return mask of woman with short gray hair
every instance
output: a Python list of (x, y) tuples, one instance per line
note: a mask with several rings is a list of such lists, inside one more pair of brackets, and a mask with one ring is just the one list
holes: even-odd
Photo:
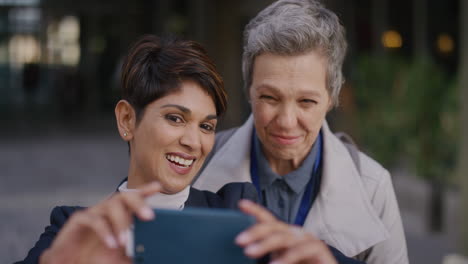
[(342, 68), (347, 46), (344, 29), (336, 15), (316, 0), (280, 0), (267, 7), (248, 23), (244, 32), (244, 49), (242, 66), (245, 91), (252, 108), (252, 114), (241, 127), (218, 133), (214, 149), (194, 184), (197, 188), (215, 191), (228, 182), (241, 181), (250, 181), (254, 183), (262, 203), (286, 222), (298, 225), (348, 256), (373, 264), (408, 263), (406, 244), (399, 210), (389, 172), (375, 161), (331, 132), (325, 118), (329, 110), (338, 105), (339, 93), (344, 80)]
[(347, 45), (345, 37), (345, 29), (340, 23), (337, 15), (325, 8), (321, 4), (316, 1), (292, 1), (278, 1), (262, 11), (253, 19), (249, 22), (244, 31), (244, 42), (242, 62), (242, 71), (246, 90), (250, 87), (252, 80), (252, 70), (255, 57), (263, 53), (271, 53), (281, 55), (298, 55), (314, 50), (318, 52), (327, 59), (327, 89), (336, 107), (338, 104), (338, 97), (341, 87), (344, 82), (344, 78), (342, 72), (342, 65), (345, 57)]

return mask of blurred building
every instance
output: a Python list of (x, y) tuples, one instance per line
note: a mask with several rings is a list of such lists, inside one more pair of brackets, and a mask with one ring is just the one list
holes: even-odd
[(248, 113), (248, 108), (243, 99), (240, 72), (240, 59), (242, 44), (242, 30), (248, 19), (270, 2), (266, 1), (242, 1), (238, 2), (206, 0), (189, 1), (185, 0), (172, 1), (166, 0), (117, 1), (103, 0), (98, 1), (28, 0), (0, 0), (0, 81), (1, 85), (0, 112), (7, 119), (7, 113), (22, 113), (27, 116), (31, 113), (44, 112), (45, 116), (70, 115), (84, 115), (98, 111), (112, 109), (118, 97), (118, 77), (121, 60), (131, 43), (143, 34), (175, 34), (198, 41), (204, 44), (222, 72), (229, 91), (231, 105), (236, 106), (235, 115), (229, 113), (225, 122), (239, 124)]
[[(134, 40), (144, 33), (173, 33), (202, 42), (215, 60), (225, 79), (230, 98), (231, 107), (224, 121), (230, 126), (240, 124), (250, 111), (243, 97), (240, 64), (242, 45), (242, 31), (248, 20), (273, 0), (250, 1), (182, 0), (142, 0), (136, 1), (112, 0), (0, 0), (0, 93), (0, 114), (8, 118), (4, 113), (45, 111), (46, 116), (83, 114), (112, 109), (118, 95), (118, 71), (122, 56)], [(409, 56), (420, 51), (430, 53), (448, 69), (455, 70), (457, 55), (457, 1), (414, 0), (410, 1), (368, 0), (347, 1), (327, 0), (326, 5), (336, 11), (346, 26), (350, 43), (346, 70), (352, 68), (353, 58), (362, 52), (381, 52), (386, 49)]]

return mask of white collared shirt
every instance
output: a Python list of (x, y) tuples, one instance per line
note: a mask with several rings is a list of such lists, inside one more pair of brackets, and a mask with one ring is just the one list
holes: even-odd
[[(184, 205), (188, 198), (190, 190), (190, 186), (188, 186), (179, 192), (174, 194), (170, 194), (158, 193), (154, 195), (147, 198), (146, 202), (150, 207), (155, 208), (167, 209), (182, 210), (184, 207)], [(127, 180), (118, 187), (118, 192), (138, 191), (135, 189), (128, 189), (127, 184)]]
[[(147, 198), (146, 199), (146, 203), (152, 208), (169, 209), (178, 210), (182, 210), (188, 198), (190, 190), (190, 186), (188, 186), (179, 192), (174, 194), (168, 194), (158, 193)], [(133, 258), (134, 241), (133, 224), (127, 232), (128, 234), (128, 238), (126, 248), (126, 255)], [(127, 186), (127, 181), (124, 181), (118, 188), (118, 192), (131, 192), (138, 191), (135, 189), (129, 189)]]

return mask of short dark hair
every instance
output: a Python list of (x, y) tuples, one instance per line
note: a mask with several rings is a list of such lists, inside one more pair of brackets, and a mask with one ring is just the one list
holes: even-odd
[(135, 109), (137, 121), (140, 121), (143, 115), (145, 107), (152, 102), (168, 94), (179, 91), (182, 81), (189, 80), (197, 82), (210, 96), (213, 100), (216, 108), (216, 114), (219, 116), (225, 112), (227, 107), (227, 98), (223, 81), (213, 62), (208, 56), (204, 48), (198, 42), (184, 40), (174, 37), (159, 37), (152, 35), (146, 35), (141, 38), (133, 45), (125, 59), (122, 66), (121, 79), (122, 99), (127, 100)]

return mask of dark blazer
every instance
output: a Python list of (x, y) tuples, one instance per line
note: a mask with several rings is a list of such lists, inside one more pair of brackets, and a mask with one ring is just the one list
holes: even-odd
[[(202, 191), (192, 188), (190, 190), (189, 197), (185, 204), (185, 208), (192, 207), (219, 208), (238, 209), (237, 204), (240, 199), (248, 199), (258, 203), (258, 196), (255, 187), (250, 183), (230, 183), (221, 188), (216, 194), (208, 191)], [(38, 264), (40, 256), (46, 249), (50, 247), (57, 234), (68, 219), (73, 213), (79, 210), (85, 209), (85, 207), (73, 206), (57, 206), (52, 210), (50, 218), (50, 225), (46, 227), (44, 233), (41, 234), (39, 239), (31, 250), (29, 250), (27, 257), (22, 261), (14, 263), (16, 264)], [(356, 264), (363, 263), (347, 257), (337, 250), (331, 247), (330, 248), (333, 254), (340, 264)], [(258, 263), (268, 263), (268, 256), (261, 259)]]
[[(192, 188), (190, 190), (189, 196), (184, 207), (224, 208), (237, 209), (237, 202), (241, 199), (248, 199), (256, 202), (258, 198), (255, 187), (249, 183), (233, 183), (226, 185), (216, 193), (214, 193), (207, 191), (202, 191)], [(22, 261), (15, 263), (18, 264), (35, 264), (39, 262), (39, 257), (46, 249), (50, 247), (57, 234), (68, 219), (74, 212), (84, 209), (84, 207), (74, 206), (57, 206), (52, 210), (50, 218), (50, 225), (46, 227), (44, 233), (41, 234), (39, 239), (31, 250), (29, 250), (27, 257)]]

